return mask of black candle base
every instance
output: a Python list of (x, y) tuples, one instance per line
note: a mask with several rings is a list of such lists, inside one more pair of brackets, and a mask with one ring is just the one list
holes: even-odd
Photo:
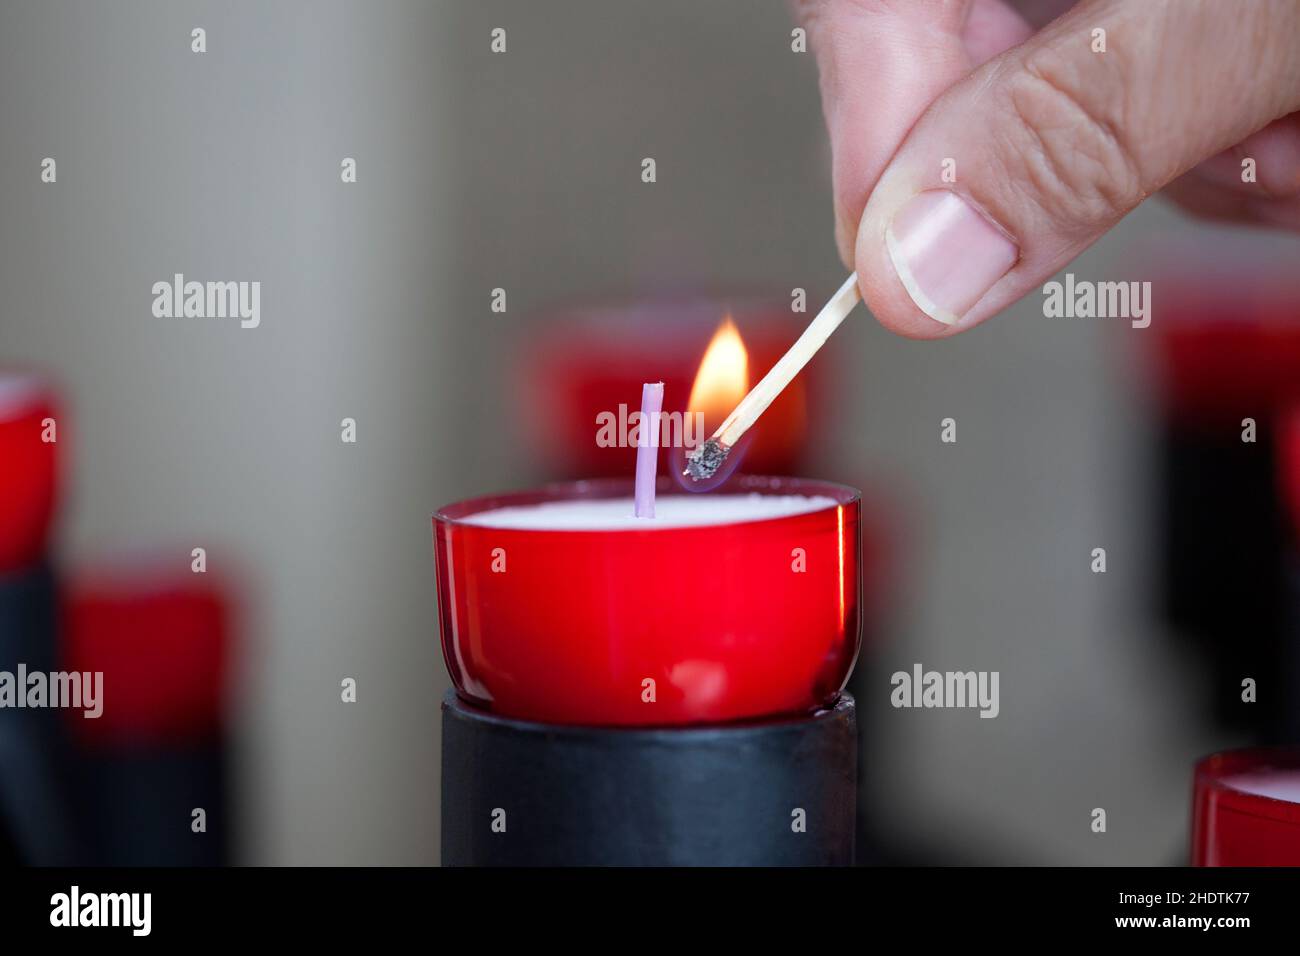
[[(220, 866), (229, 863), (225, 760), (220, 740), (168, 745), (159, 744), (81, 748), (77, 760), (78, 809), (87, 826), (92, 862), (98, 866)], [(199, 833), (194, 830), (193, 810), (204, 809), (204, 827)]]
[[(0, 850), (25, 864), (68, 866), (84, 861), (83, 848), (75, 832), (75, 822), (70, 808), (69, 749), (63, 724), (64, 712), (49, 707), (19, 708), (16, 700), (0, 709), (0, 832)], [(20, 666), (28, 673), (53, 671), (57, 666), (56, 639), (56, 583), (50, 568), (43, 566), (0, 575), (0, 667), (16, 685)], [(26, 697), (27, 688), (14, 686), (14, 694)]]
[[(1286, 577), (1288, 519), (1277, 491), (1277, 452), (1269, 424), (1262, 429), (1257, 444), (1243, 443), (1233, 422), (1255, 412), (1244, 408), (1216, 433), (1188, 427), (1170, 427), (1163, 437), (1162, 479), (1157, 495), (1162, 521), (1163, 608), (1176, 639), (1190, 643), (1205, 675), (1215, 718), (1222, 724), (1264, 744), (1292, 743), (1300, 711), (1288, 666), (1294, 636), (1286, 629), (1290, 606)], [(1258, 702), (1243, 706), (1241, 679), (1255, 677), (1260, 689)]]
[(470, 706), (450, 691), (443, 704), (442, 759), (442, 864), (447, 865), (634, 865), (651, 866), (852, 865), (854, 857), (857, 741), (855, 703), (844, 694), (833, 707), (807, 716), (703, 727), (652, 729), (565, 727), (502, 718)]

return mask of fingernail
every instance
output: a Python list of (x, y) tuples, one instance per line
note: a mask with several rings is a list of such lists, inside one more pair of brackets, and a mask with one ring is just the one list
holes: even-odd
[(944, 189), (919, 193), (898, 211), (886, 232), (887, 247), (896, 272), (917, 307), (939, 322), (954, 326), (1018, 260), (1019, 248), (995, 223), (957, 194)]

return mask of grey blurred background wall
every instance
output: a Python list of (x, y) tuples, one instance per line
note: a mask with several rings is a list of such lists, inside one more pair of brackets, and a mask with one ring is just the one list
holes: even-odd
[[(0, 15), (1, 359), (51, 369), (72, 397), (74, 471), (62, 531), (63, 553), (76, 560), (157, 542), (185, 564), (194, 545), (246, 572), (250, 647), (240, 721), (245, 861), (282, 863), (417, 863), (437, 860), (438, 701), (447, 683), (437, 642), (428, 514), (441, 502), (536, 479), (513, 434), (508, 358), (515, 341), (551, 304), (677, 288), (808, 288), (811, 301), (828, 295), (843, 277), (832, 243), (827, 159), (812, 56), (791, 53), (789, 14), (780, 2), (464, 2), (440, 3), (8, 4)], [(853, 376), (833, 442), (819, 452), (819, 475), (884, 487), (907, 534), (898, 558), (903, 585), (877, 667), (1001, 670), (1002, 716), (889, 709), (887, 680), (862, 702), (874, 762), (866, 775), (881, 818), (899, 839), (945, 845), (990, 862), (1166, 863), (1182, 853), (1192, 758), (1218, 744), (1192, 717), (1196, 686), (1142, 613), (1150, 575), (1149, 424), (1128, 355), (1141, 333), (1103, 320), (1046, 320), (1033, 300), (968, 336), (924, 344), (893, 337), (860, 311), (833, 342)], [(173, 275), (263, 282), (261, 328), (220, 320), (153, 318), (151, 284)], [(1072, 268), (1079, 276), (1143, 279), (1171, 242), (1201, 235), (1167, 208), (1143, 209)], [(1219, 231), (1216, 249), (1249, 258), (1296, 256), (1294, 242)], [(958, 445), (938, 442), (942, 417), (959, 419)], [(1110, 573), (1090, 574), (1089, 552), (1106, 546)], [(1091, 834), (1088, 812), (1106, 806), (1110, 832)], [(340, 703), (339, 680), (357, 678), (358, 703)], [(43, 157), (58, 160), (58, 184), (39, 182)], [(339, 442), (341, 418), (357, 419), (357, 444)], [(508, 289), (508, 313), (489, 311), (492, 288)], [(358, 183), (340, 183), (342, 158), (357, 159)], [(207, 29), (208, 53), (189, 52), (194, 26)], [(489, 52), (492, 28), (507, 29), (507, 53)], [(659, 181), (641, 183), (640, 160), (655, 157)]]
[[(446, 330), (458, 321), (446, 292), (451, 250), (446, 67), (434, 49), (447, 25), (433, 7), (329, 3), (256, 5), (43, 3), (5, 6), (0, 31), (0, 204), (3, 208), (3, 356), (52, 369), (69, 393), (73, 466), (62, 538), (72, 558), (94, 558), (156, 543), (185, 568), (191, 547), (207, 546), (211, 570), (236, 563), (250, 584), (248, 664), (240, 733), (244, 768), (242, 857), (257, 862), (418, 862), (437, 858), (437, 699), (445, 681), (436, 636), (428, 515), (443, 493), (448, 411), (472, 380), (456, 384)], [(178, 271), (198, 280), (261, 280), (261, 327), (244, 330), (228, 319), (155, 319), (150, 286)], [(47, 155), (58, 161), (56, 185), (31, 175)], [(344, 186), (339, 176), (344, 156), (358, 160), (358, 183)], [(357, 704), (340, 702), (340, 680), (358, 680)], [(343, 417), (357, 420), (357, 444), (339, 441)], [(193, 27), (207, 29), (207, 53), (191, 53)]]

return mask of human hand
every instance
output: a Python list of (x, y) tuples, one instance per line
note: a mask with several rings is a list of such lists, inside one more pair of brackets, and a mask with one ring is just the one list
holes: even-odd
[[(882, 325), (910, 337), (942, 337), (977, 325), (1040, 286), (1152, 193), (1161, 190), (1199, 215), (1300, 229), (1300, 0), (1083, 0), (1077, 4), (983, 0), (797, 0), (795, 6), (818, 60), (825, 114), (832, 147), (837, 242), (846, 264), (856, 268), (863, 297)], [(1063, 7), (1065, 12), (1039, 30), (1030, 24)], [(1254, 181), (1242, 181), (1245, 159), (1253, 160)]]

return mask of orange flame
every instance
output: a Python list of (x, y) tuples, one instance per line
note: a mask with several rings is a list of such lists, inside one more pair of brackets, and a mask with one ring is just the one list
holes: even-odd
[(747, 393), (749, 388), (748, 355), (742, 339), (730, 315), (724, 318), (704, 354), (692, 387), (688, 404), (688, 412), (702, 412), (710, 429), (719, 425)]

